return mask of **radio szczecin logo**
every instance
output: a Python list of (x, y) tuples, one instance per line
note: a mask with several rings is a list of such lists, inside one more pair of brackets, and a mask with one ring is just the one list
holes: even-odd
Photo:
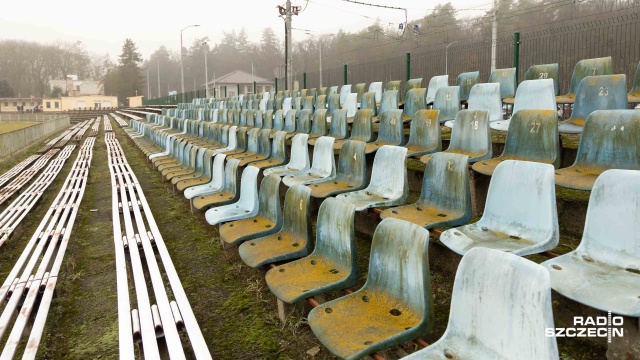
[(624, 320), (622, 316), (612, 316), (611, 312), (608, 312), (607, 316), (588, 317), (574, 316), (573, 327), (569, 327), (545, 328), (545, 336), (550, 337), (592, 337), (607, 338), (609, 344), (613, 337), (623, 337), (623, 327)]

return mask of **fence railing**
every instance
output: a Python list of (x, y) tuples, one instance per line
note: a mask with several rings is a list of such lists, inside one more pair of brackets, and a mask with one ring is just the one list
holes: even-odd
[(44, 115), (46, 114), (0, 114), (0, 122), (35, 122), (42, 123), (47, 122), (54, 121), (61, 118), (68, 118), (68, 115), (56, 114)]

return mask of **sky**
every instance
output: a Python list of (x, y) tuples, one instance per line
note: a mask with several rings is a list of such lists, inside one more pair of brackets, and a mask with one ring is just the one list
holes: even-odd
[[(279, 16), (276, 6), (285, 4), (285, 0), (250, 0), (218, 1), (214, 0), (158, 1), (115, 0), (99, 2), (72, 0), (47, 1), (37, 0), (27, 3), (12, 1), (4, 3), (0, 12), (0, 39), (15, 39), (45, 43), (82, 41), (90, 53), (102, 55), (108, 53), (114, 61), (121, 51), (125, 38), (132, 38), (145, 59), (163, 44), (175, 52), (180, 49), (180, 30), (195, 23), (201, 26), (186, 29), (183, 33), (184, 46), (188, 48), (196, 38), (208, 37), (214, 43), (220, 42), (224, 31), (239, 30), (244, 27), (250, 41), (259, 41), (262, 30), (271, 26), (279, 37), (284, 38), (284, 21)], [(293, 17), (293, 41), (306, 39), (305, 28), (316, 34), (337, 32), (339, 28), (354, 32), (373, 24), (377, 17), (392, 30), (405, 20), (405, 11), (356, 4), (341, 0), (292, 0), (292, 4), (301, 7), (304, 11)], [(442, 1), (408, 0), (358, 0), (366, 3), (406, 8), (409, 21), (422, 17)], [(481, 15), (492, 7), (492, 0), (450, 0), (454, 7), (461, 10), (457, 15), (464, 17)], [(176, 8), (176, 4), (183, 4), (182, 8)]]

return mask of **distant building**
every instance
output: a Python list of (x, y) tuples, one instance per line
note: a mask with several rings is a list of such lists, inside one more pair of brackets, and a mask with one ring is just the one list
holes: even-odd
[(143, 96), (134, 96), (130, 97), (127, 97), (127, 102), (129, 107), (138, 107), (142, 106), (142, 102)]
[(19, 111), (19, 108), (22, 107), (24, 112), (32, 111), (34, 107), (39, 106), (42, 102), (42, 98), (24, 97), (20, 97), (16, 98), (0, 98), (0, 112), (15, 112)]
[(242, 94), (248, 94), (253, 93), (253, 89), (254, 81), (256, 84), (256, 93), (259, 93), (271, 91), (274, 86), (274, 82), (266, 79), (259, 76), (250, 74), (240, 70), (237, 70), (220, 77), (206, 84), (209, 89), (209, 95), (213, 97), (215, 88), (216, 97), (232, 96)]
[(104, 95), (104, 86), (100, 81), (90, 80), (78, 80), (77, 75), (67, 75), (67, 79), (63, 80), (50, 80), (49, 85), (51, 92), (56, 87), (62, 88), (63, 94), (65, 93), (69, 96), (98, 95)]
[(93, 109), (117, 107), (118, 103), (116, 96), (94, 95), (89, 95), (85, 96), (80, 96), (53, 98), (46, 98), (42, 99), (42, 111), (47, 112), (63, 111), (81, 109)]

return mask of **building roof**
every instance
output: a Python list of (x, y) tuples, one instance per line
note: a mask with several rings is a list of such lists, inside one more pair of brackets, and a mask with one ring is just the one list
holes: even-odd
[(208, 83), (208, 85), (212, 85), (215, 83), (216, 85), (223, 84), (253, 84), (254, 81), (259, 84), (273, 84), (273, 81), (239, 70), (236, 70), (228, 74), (222, 76)]

